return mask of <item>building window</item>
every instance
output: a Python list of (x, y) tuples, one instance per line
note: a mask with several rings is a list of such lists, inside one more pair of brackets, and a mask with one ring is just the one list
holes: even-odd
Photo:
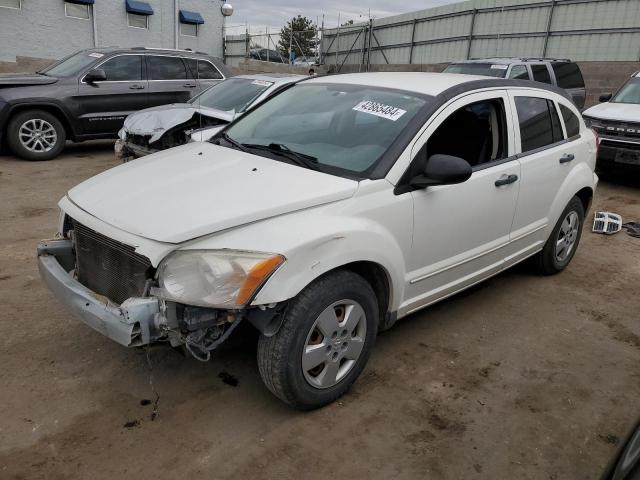
[(132, 13), (128, 13), (128, 25), (131, 27), (144, 29), (148, 29), (148, 15), (143, 15)]
[(21, 0), (0, 0), (0, 8), (4, 8), (21, 9)]
[(181, 23), (180, 26), (180, 31), (181, 35), (186, 36), (197, 37), (198, 33), (198, 25), (196, 24)]
[(85, 4), (78, 4), (69, 2), (65, 2), (65, 16), (73, 18), (84, 19), (89, 19), (89, 5)]

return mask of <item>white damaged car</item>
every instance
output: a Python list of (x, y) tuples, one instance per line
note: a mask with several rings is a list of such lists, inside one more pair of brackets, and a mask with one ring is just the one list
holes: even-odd
[[(431, 73), (371, 73), (315, 78), (295, 85), (242, 116), (208, 142), (191, 143), (112, 168), (72, 188), (59, 204), (62, 211), (57, 238), (38, 244), (38, 263), (42, 278), (61, 303), (86, 324), (122, 346), (137, 347), (157, 342), (184, 347), (195, 357), (203, 361), (245, 321), (260, 331), (257, 359), (263, 382), (279, 399), (296, 408), (311, 409), (330, 403), (346, 392), (364, 369), (379, 333), (402, 318), (528, 259), (544, 275), (565, 270), (577, 251), (585, 216), (596, 188), (596, 139), (565, 92), (554, 87), (513, 80)], [(568, 127), (577, 124), (576, 136)]]
[(123, 127), (119, 132), (115, 148), (116, 156), (124, 161), (144, 156), (158, 151), (196, 141), (205, 141), (211, 138), (226, 125), (249, 109), (290, 86), (308, 77), (301, 75), (269, 73), (265, 74), (243, 75), (229, 78), (213, 86), (187, 103), (165, 105), (149, 108), (133, 113), (126, 118)]

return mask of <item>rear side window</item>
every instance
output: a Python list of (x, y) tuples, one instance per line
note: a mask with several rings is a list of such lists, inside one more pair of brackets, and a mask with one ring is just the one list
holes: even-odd
[(514, 65), (511, 69), (511, 70), (508, 77), (511, 79), (521, 79), (528, 80), (530, 79), (527, 68), (525, 65)]
[(102, 64), (99, 68), (103, 69), (106, 75), (106, 81), (138, 81), (142, 79), (142, 55), (124, 55), (115, 57)]
[(552, 102), (543, 98), (531, 97), (516, 97), (515, 100), (519, 122), (521, 141), (521, 149), (523, 153), (550, 145), (562, 139), (562, 135), (558, 117)]
[(563, 105), (560, 105), (560, 111), (561, 111), (567, 133), (567, 137), (570, 138), (579, 135), (580, 130), (580, 126), (578, 117), (568, 108)]
[(551, 84), (551, 79), (549, 71), (546, 65), (542, 64), (535, 64), (531, 66), (532, 71), (534, 80), (539, 82)]
[(187, 74), (185, 66), (183, 62), (179, 57), (159, 56), (148, 56), (149, 80), (183, 80), (187, 78)]
[(558, 86), (565, 89), (580, 88), (584, 88), (584, 81), (578, 65), (574, 63), (554, 62), (551, 65), (555, 75)]
[(185, 59), (189, 67), (189, 69), (193, 78), (206, 79), (222, 79), (223, 77), (219, 71), (210, 63), (208, 61), (193, 59)]

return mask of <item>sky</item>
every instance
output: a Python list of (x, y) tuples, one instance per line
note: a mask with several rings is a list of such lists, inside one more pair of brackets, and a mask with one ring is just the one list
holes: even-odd
[(250, 33), (264, 33), (268, 25), (270, 32), (277, 32), (290, 19), (299, 14), (309, 17), (320, 25), (324, 14), (326, 27), (337, 27), (339, 15), (340, 24), (352, 19), (356, 22), (369, 20), (369, 11), (372, 18), (380, 18), (406, 12), (414, 11), (456, 2), (461, 0), (405, 0), (401, 2), (395, 2), (387, 0), (315, 0), (311, 2), (299, 0), (272, 0), (268, 2), (261, 0), (227, 0), (234, 8), (234, 14), (227, 22), (227, 30), (229, 34), (244, 33), (246, 24), (250, 25)]

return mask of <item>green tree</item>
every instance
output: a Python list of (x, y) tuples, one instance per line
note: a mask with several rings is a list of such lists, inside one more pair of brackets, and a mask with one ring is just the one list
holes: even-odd
[[(289, 59), (289, 51), (290, 45), (293, 52), (295, 52), (296, 57), (301, 56), (313, 56), (315, 53), (315, 41), (317, 30), (311, 19), (299, 15), (290, 20), (280, 31), (280, 39), (278, 43), (278, 50), (285, 59)], [(293, 41), (290, 42), (292, 31), (293, 33)]]

